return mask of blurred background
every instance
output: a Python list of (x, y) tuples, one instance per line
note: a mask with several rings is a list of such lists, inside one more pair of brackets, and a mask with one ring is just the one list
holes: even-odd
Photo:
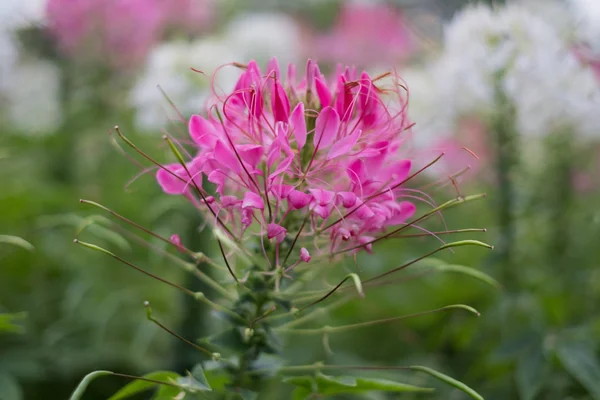
[[(212, 85), (231, 90), (239, 71), (231, 65), (215, 71), (220, 65), (257, 59), (263, 66), (274, 55), (282, 66), (294, 61), (301, 72), (308, 57), (318, 60), (323, 70), (334, 71), (338, 63), (355, 65), (375, 75), (395, 68), (410, 90), (410, 116), (416, 123), (409, 142), (415, 157), (427, 162), (443, 151), (446, 155), (420, 183), (435, 200), (487, 191), (488, 199), (449, 211), (445, 216), (449, 229), (488, 228), (472, 237), (497, 245), (494, 252), (459, 249), (440, 258), (492, 275), (499, 283), (496, 289), (472, 277), (449, 273), (404, 275), (398, 282), (367, 293), (369, 301), (355, 301), (326, 317), (331, 325), (412, 313), (455, 303), (466, 303), (483, 312), (479, 320), (458, 314), (434, 315), (329, 337), (332, 355), (319, 337), (295, 338), (287, 344), (286, 358), (295, 364), (327, 359), (350, 364), (429, 365), (461, 379), (489, 399), (600, 399), (600, 245), (600, 0), (481, 1), (449, 0), (344, 1), (326, 0), (0, 0), (0, 400), (66, 399), (83, 375), (98, 368), (138, 375), (161, 368), (182, 371), (197, 362), (193, 353), (146, 321), (142, 302), (148, 299), (164, 321), (190, 339), (211, 332), (201, 317), (206, 310), (185, 302), (178, 293), (102, 256), (75, 247), (71, 240), (79, 234), (162, 276), (192, 287), (193, 283), (167, 259), (132, 241), (118, 224), (77, 201), (81, 198), (93, 200), (166, 237), (177, 232), (189, 248), (210, 253), (213, 247), (196, 211), (182, 199), (162, 195), (153, 178), (127, 157), (113, 136), (115, 123), (137, 146), (164, 160), (163, 132), (184, 137), (186, 116), (201, 111)], [(383, 271), (424, 253), (436, 243), (430, 238), (413, 238), (380, 244), (372, 256), (358, 258), (361, 268)], [(90, 386), (86, 399), (106, 399), (125, 382), (107, 378)], [(464, 399), (464, 393), (442, 390), (436, 395), (417, 398)]]

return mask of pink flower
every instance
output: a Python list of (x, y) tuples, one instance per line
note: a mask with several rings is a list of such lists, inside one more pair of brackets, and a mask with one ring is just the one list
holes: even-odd
[(342, 63), (363, 66), (377, 65), (392, 66), (404, 60), (412, 53), (414, 45), (405, 19), (401, 12), (386, 4), (365, 4), (345, 3), (342, 8), (336, 24), (330, 32), (315, 39), (315, 43), (311, 43), (309, 54), (323, 61), (334, 63)]
[[(288, 68), (287, 77), (282, 76), (276, 61), (270, 62), (268, 72), (264, 72), (252, 60), (243, 70), (233, 92), (210, 105), (205, 115), (193, 115), (189, 121), (189, 134), (195, 146), (195, 157), (188, 162), (187, 169), (194, 178), (195, 185), (190, 183), (190, 176), (182, 177), (183, 167), (168, 166), (157, 173), (158, 182), (167, 194), (183, 194), (194, 200), (197, 206), (212, 217), (213, 222), (225, 224), (237, 241), (246, 235), (266, 234), (268, 239), (276, 238), (277, 247), (288, 238), (296, 237), (303, 246), (309, 241), (316, 252), (324, 242), (331, 253), (346, 249), (371, 249), (372, 239), (390, 227), (402, 224), (414, 215), (416, 207), (408, 201), (404, 187), (411, 172), (412, 161), (403, 156), (407, 131), (412, 126), (406, 115), (406, 97), (395, 84), (392, 88), (382, 88), (365, 72), (358, 74), (354, 69), (346, 68), (330, 79), (323, 75), (316, 64), (309, 61), (306, 75), (296, 84), (295, 68)], [(216, 185), (216, 197), (210, 205), (200, 198), (208, 195), (201, 186), (202, 175)], [(394, 95), (400, 105), (398, 113), (391, 113), (380, 95), (384, 90)], [(307, 262), (311, 259), (307, 249), (301, 252), (301, 259)], [(253, 225), (261, 228), (246, 232)]]

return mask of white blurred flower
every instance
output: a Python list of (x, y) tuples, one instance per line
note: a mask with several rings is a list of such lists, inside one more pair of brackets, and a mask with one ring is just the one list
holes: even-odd
[[(130, 100), (136, 111), (136, 125), (142, 130), (159, 132), (168, 119), (178, 119), (177, 113), (168, 102), (157, 86), (161, 88), (184, 117), (200, 112), (205, 102), (211, 95), (212, 74), (221, 66), (234, 62), (245, 63), (254, 58), (263, 65), (275, 55), (282, 67), (296, 60), (301, 39), (299, 29), (292, 18), (277, 13), (243, 14), (228, 24), (221, 37), (210, 37), (191, 42), (169, 42), (156, 47), (150, 54), (143, 73), (130, 94)], [(232, 90), (241, 71), (232, 65), (219, 69), (214, 78), (214, 89), (218, 95)], [(192, 68), (204, 71), (204, 75), (190, 70)]]
[[(580, 65), (568, 42), (559, 32), (559, 24), (542, 18), (543, 13), (534, 13), (525, 7), (514, 5), (493, 9), (481, 5), (464, 8), (446, 28), (443, 53), (431, 67), (430, 87), (429, 106), (424, 106), (422, 113), (430, 113), (430, 119), (439, 121), (433, 125), (438, 129), (451, 128), (461, 117), (486, 114), (493, 111), (496, 107), (498, 89), (502, 90), (517, 109), (517, 126), (522, 134), (539, 136), (561, 129), (573, 129), (580, 135), (599, 135), (596, 127), (600, 127), (600, 87), (589, 68)], [(562, 18), (568, 23), (568, 14)], [(420, 108), (418, 101), (413, 108)]]
[(275, 56), (281, 66), (285, 66), (289, 63), (297, 61), (300, 48), (301, 38), (300, 28), (290, 16), (280, 13), (256, 13), (254, 14), (245, 14), (233, 20), (228, 26), (224, 39), (234, 50), (241, 57), (240, 62), (246, 62), (253, 58), (262, 64)]
[(570, 3), (576, 17), (577, 27), (577, 32), (580, 38), (581, 39), (589, 44), (595, 52), (600, 52), (600, 1), (596, 0), (570, 0)]
[(3, 109), (3, 115), (9, 124), (21, 134), (32, 135), (46, 134), (55, 131), (61, 121), (60, 94), (60, 71), (53, 63), (37, 59), (24, 53), (17, 40), (16, 35), (18, 30), (36, 26), (44, 23), (45, 0), (2, 0), (0, 6), (0, 100), (6, 105)]
[[(235, 55), (223, 40), (209, 38), (199, 40), (191, 43), (185, 42), (168, 42), (157, 47), (151, 52), (143, 73), (131, 92), (130, 97), (131, 102), (136, 111), (136, 124), (141, 130), (158, 132), (169, 119), (178, 119), (178, 111), (186, 117), (201, 110), (204, 103), (210, 96), (212, 75), (219, 66), (232, 62), (236, 59)], [(217, 93), (232, 89), (239, 72), (235, 67), (225, 67), (220, 70), (215, 77), (215, 89)], [(173, 103), (177, 110), (170, 105), (165, 96)], [(204, 73), (202, 74), (191, 70), (191, 67)]]
[(46, 0), (2, 0), (0, 3), (0, 29), (9, 31), (38, 24), (43, 22), (45, 14), (45, 10)]
[(33, 60), (21, 61), (10, 74), (10, 83), (6, 86), (5, 94), (8, 100), (6, 109), (8, 120), (12, 126), (18, 129), (19, 133), (33, 136), (50, 133), (56, 130), (61, 122), (60, 81), (60, 70), (52, 63), (47, 61)]

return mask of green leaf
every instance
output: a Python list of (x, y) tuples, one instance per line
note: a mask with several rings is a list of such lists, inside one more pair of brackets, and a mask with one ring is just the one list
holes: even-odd
[(99, 377), (113, 374), (113, 372), (100, 370), (101, 371), (95, 371), (85, 376), (71, 395), (70, 400), (80, 400), (85, 391), (88, 385), (95, 379)]
[(201, 364), (197, 364), (193, 369), (191, 373), (189, 371), (187, 376), (178, 378), (177, 383), (183, 388), (188, 390), (192, 392), (211, 391), (212, 390), (204, 374)]
[(20, 386), (18, 382), (12, 375), (4, 374), (0, 374), (0, 400), (23, 400), (23, 394)]
[(110, 226), (111, 222), (110, 220), (100, 215), (93, 215), (86, 218), (81, 218), (76, 230), (76, 237), (86, 229), (96, 236), (116, 245), (122, 250), (127, 251), (131, 250), (129, 243), (123, 236), (107, 227), (100, 225), (101, 222)]
[(427, 367), (421, 366), (411, 366), (410, 369), (426, 373), (445, 383), (458, 389), (466, 393), (471, 397), (477, 400), (485, 400), (482, 396), (472, 389), (463, 383), (457, 380), (439, 372)]
[(16, 236), (6, 235), (0, 235), (0, 243), (4, 243), (20, 247), (28, 251), (32, 252), (35, 250), (34, 246), (25, 240), (21, 238)]
[[(139, 393), (157, 387), (158, 383), (139, 380), (134, 380), (125, 386), (108, 399), (111, 400), (117, 400), (124, 399)], [(172, 382), (180, 377), (177, 373), (169, 371), (156, 371), (143, 376), (143, 378), (166, 382)]]
[(443, 272), (450, 272), (459, 273), (481, 281), (497, 288), (500, 288), (501, 286), (499, 282), (487, 274), (478, 270), (464, 266), (460, 265), (451, 264), (447, 264), (443, 263), (436, 263), (428, 267), (436, 271)]
[(349, 376), (334, 377), (318, 373), (315, 377), (311, 376), (301, 376), (286, 378), (283, 381), (305, 389), (304, 391), (298, 391), (299, 395), (308, 391), (312, 393), (317, 393), (325, 395), (360, 393), (364, 393), (373, 391), (394, 392), (430, 392), (434, 390), (430, 388), (424, 388), (388, 380), (371, 378), (364, 378)]
[(548, 365), (540, 347), (536, 346), (523, 354), (518, 361), (516, 371), (516, 382), (520, 400), (533, 400), (542, 386), (544, 378), (548, 369)]
[(594, 400), (600, 400), (600, 367), (597, 360), (594, 356), (595, 353), (593, 348), (583, 343), (578, 343), (567, 341), (558, 341), (556, 348), (556, 354), (567, 371), (578, 381), (584, 386)]
[(19, 313), (4, 313), (0, 314), (0, 332), (19, 333), (23, 332), (23, 327), (15, 323), (16, 322), (26, 318), (27, 315), (24, 311)]

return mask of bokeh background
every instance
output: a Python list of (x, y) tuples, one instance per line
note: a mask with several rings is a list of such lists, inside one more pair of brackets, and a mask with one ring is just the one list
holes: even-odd
[[(189, 286), (194, 285), (172, 262), (129, 239), (122, 225), (77, 202), (81, 197), (97, 201), (165, 237), (177, 232), (190, 247), (210, 254), (213, 245), (196, 212), (182, 200), (162, 195), (150, 174), (129, 159), (114, 137), (115, 123), (136, 144), (161, 160), (167, 152), (161, 135), (185, 136), (185, 117), (201, 110), (212, 85), (231, 89), (239, 70), (231, 64), (213, 73), (220, 65), (257, 59), (263, 66), (274, 55), (282, 66), (297, 61), (300, 72), (308, 57), (318, 60), (325, 70), (334, 71), (338, 63), (355, 65), (375, 75), (394, 68), (410, 89), (410, 114), (416, 123), (409, 144), (424, 161), (444, 152), (446, 157), (420, 182), (436, 200), (486, 191), (487, 199), (448, 211), (445, 216), (448, 229), (488, 228), (471, 236), (496, 245), (495, 252), (461, 249), (439, 256), (448, 262), (487, 273), (499, 282), (497, 289), (471, 276), (450, 273), (411, 273), (330, 314), (323, 320), (328, 324), (356, 322), (357, 316), (373, 319), (425, 310), (453, 303), (471, 304), (483, 313), (477, 320), (459, 313), (416, 318), (330, 337), (328, 350), (319, 337), (292, 338), (285, 357), (297, 364), (326, 358), (350, 364), (429, 365), (461, 379), (489, 399), (600, 399), (600, 171), (600, 2), (596, 0), (481, 1), (443, 0), (348, 1), (204, 0), (0, 0), (0, 400), (66, 399), (83, 375), (98, 368), (139, 375), (162, 368), (182, 371), (197, 362), (194, 354), (146, 320), (142, 302), (149, 299), (162, 319), (186, 337), (199, 337), (211, 330), (203, 321), (206, 310), (185, 301), (176, 292), (102, 256), (72, 245), (72, 239), (79, 234), (158, 274)], [(435, 246), (433, 238), (412, 238), (376, 245), (375, 255), (360, 258), (360, 267), (382, 272)], [(90, 386), (86, 399), (106, 399), (125, 382), (107, 378)], [(465, 393), (441, 390), (437, 395), (417, 398), (464, 399)], [(288, 398), (282, 393), (269, 398)]]

